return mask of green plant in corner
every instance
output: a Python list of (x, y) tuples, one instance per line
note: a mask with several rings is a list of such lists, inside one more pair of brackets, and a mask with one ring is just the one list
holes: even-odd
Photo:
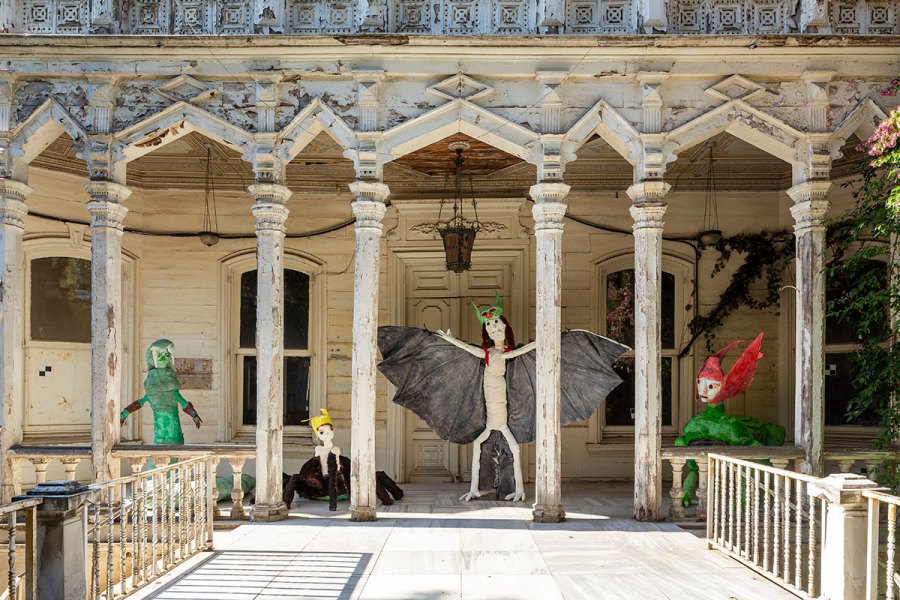
[[(831, 228), (841, 233), (828, 240), (832, 257), (825, 276), (840, 287), (841, 292), (828, 303), (828, 314), (853, 326), (857, 344), (852, 360), (855, 368), (855, 395), (850, 404), (848, 415), (851, 419), (867, 411), (880, 417), (881, 429), (875, 445), (884, 447), (900, 437), (900, 339), (900, 209), (900, 112), (899, 107), (892, 111), (863, 146), (868, 155), (862, 178), (854, 192), (855, 205), (835, 221)], [(893, 474), (897, 465), (880, 465), (876, 473), (881, 483), (896, 488), (900, 482)], [(900, 86), (900, 79), (895, 79), (883, 95), (895, 95)], [(872, 264), (884, 264), (885, 268), (872, 269)]]

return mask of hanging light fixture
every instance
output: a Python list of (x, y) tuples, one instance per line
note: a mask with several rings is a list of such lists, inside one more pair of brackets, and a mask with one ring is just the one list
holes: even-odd
[[(438, 219), (435, 228), (443, 240), (447, 269), (459, 273), (470, 269), (472, 252), (476, 236), (481, 227), (477, 214), (477, 204), (475, 199), (471, 173), (462, 173), (467, 160), (462, 154), (471, 148), (469, 143), (462, 141), (449, 143), (448, 148), (453, 154), (451, 160), (454, 165), (453, 188), (452, 192), (453, 198), (452, 217), (445, 221), (441, 220), (444, 205), (447, 202), (449, 175), (445, 178), (444, 192), (441, 199)], [(468, 179), (474, 220), (465, 219), (463, 212), (464, 201), (462, 187), (464, 176)]]
[(722, 233), (719, 228), (716, 196), (714, 162), (713, 152), (717, 142), (711, 139), (705, 145), (709, 149), (708, 158), (708, 170), (706, 186), (706, 192), (704, 212), (703, 229), (697, 236), (701, 244), (707, 246), (716, 244), (722, 238)]
[(214, 191), (212, 184), (211, 161), (211, 152), (212, 146), (209, 142), (205, 144), (207, 152), (206, 157), (205, 182), (205, 207), (203, 224), (203, 228), (198, 234), (201, 242), (209, 248), (217, 244), (220, 238), (217, 229), (217, 215)]

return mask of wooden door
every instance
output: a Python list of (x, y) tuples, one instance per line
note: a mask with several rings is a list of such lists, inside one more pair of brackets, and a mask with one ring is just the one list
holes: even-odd
[[(469, 343), (480, 344), (481, 332), (472, 304), (486, 305), (494, 302), (494, 292), (499, 291), (506, 307), (518, 309), (518, 303), (509, 297), (513, 279), (513, 261), (478, 262), (471, 271), (457, 274), (447, 271), (441, 257), (437, 257), (407, 265), (405, 280), (407, 284), (406, 325), (425, 328), (433, 331), (450, 329), (453, 335)], [(471, 445), (461, 446), (441, 440), (422, 419), (408, 410), (405, 447), (408, 482), (430, 482), (466, 480), (470, 471)]]

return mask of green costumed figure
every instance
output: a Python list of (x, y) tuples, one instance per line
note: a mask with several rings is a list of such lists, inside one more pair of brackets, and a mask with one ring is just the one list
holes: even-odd
[[(724, 401), (744, 391), (751, 383), (756, 370), (758, 359), (762, 357), (760, 350), (763, 334), (761, 334), (747, 347), (726, 376), (722, 371), (721, 358), (739, 344), (740, 340), (734, 342), (707, 359), (697, 378), (697, 397), (707, 405), (706, 411), (692, 418), (684, 427), (684, 434), (675, 440), (675, 446), (711, 445), (746, 446), (782, 446), (785, 438), (785, 428), (779, 425), (763, 422), (750, 416), (734, 417), (724, 413)], [(683, 504), (688, 505), (693, 501), (698, 482), (698, 468), (695, 461), (689, 460), (686, 465), (688, 472), (683, 484), (684, 493)]]
[(202, 421), (194, 406), (181, 395), (179, 382), (173, 366), (174, 360), (173, 352), (174, 343), (166, 339), (159, 339), (152, 343), (145, 354), (148, 373), (144, 383), (145, 395), (125, 408), (120, 415), (120, 421), (123, 425), (128, 415), (140, 409), (145, 403), (149, 402), (153, 411), (154, 419), (154, 444), (159, 445), (184, 445), (184, 438), (178, 414), (179, 406), (192, 418), (197, 428), (201, 427)]

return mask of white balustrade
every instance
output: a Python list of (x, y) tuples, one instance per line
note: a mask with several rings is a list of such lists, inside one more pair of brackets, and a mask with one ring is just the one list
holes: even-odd
[(810, 486), (825, 480), (761, 464), (710, 452), (708, 482), (713, 498), (707, 510), (708, 544), (784, 586), (802, 598), (818, 598), (821, 557), (820, 538), (823, 531), (823, 518), (826, 500), (810, 496), (818, 489)]

